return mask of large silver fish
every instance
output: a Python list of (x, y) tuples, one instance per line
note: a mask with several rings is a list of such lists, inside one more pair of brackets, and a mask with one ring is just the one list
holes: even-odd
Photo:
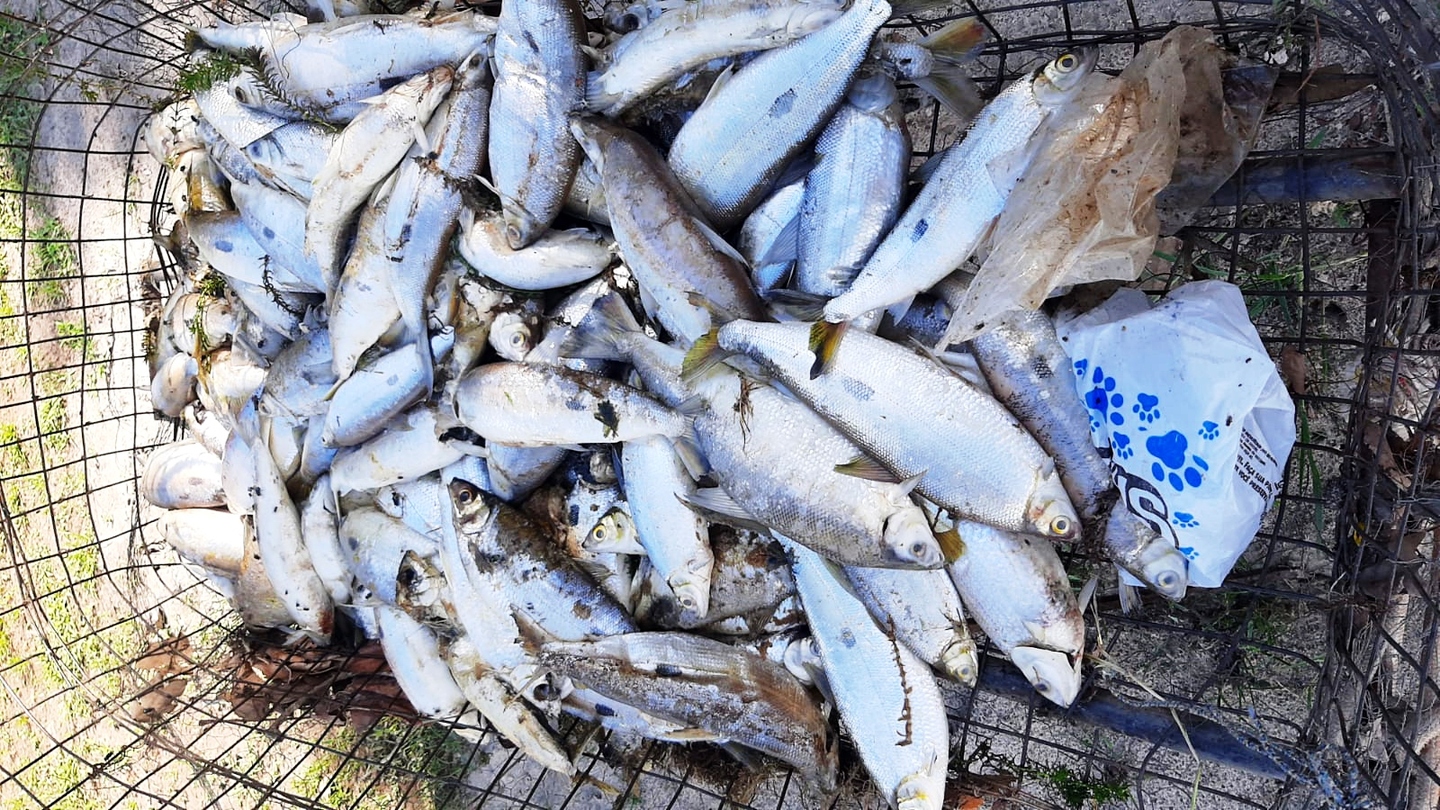
[(684, 633), (631, 633), (587, 642), (552, 642), (541, 646), (540, 659), (599, 693), (681, 723), (698, 727), (786, 762), (809, 782), (827, 791), (835, 787), (837, 764), (830, 727), (803, 686), (783, 667), (750, 652), (723, 643)]
[[(887, 0), (857, 0), (839, 19), (805, 38), (764, 54), (740, 69), (713, 92), (679, 131), (667, 158), (677, 177), (710, 221), (722, 231), (738, 224), (760, 200), (786, 164), (807, 145), (839, 106), (877, 31), (892, 14)], [(610, 198), (611, 215), (619, 205)]]
[(569, 119), (583, 109), (586, 77), (584, 18), (574, 0), (507, 0), (502, 4), (494, 45), (495, 88), (490, 110), (490, 168), (495, 189), (500, 196), (506, 224), (506, 239), (512, 249), (521, 249), (540, 237), (558, 215), (581, 158), (580, 147), (569, 134)]
[(979, 663), (975, 645), (970, 636), (961, 599), (950, 577), (942, 570), (918, 571), (893, 570), (847, 566), (844, 570), (851, 585), (879, 625), (923, 660), (957, 681), (973, 687), (979, 674)]
[(894, 222), (902, 202), (909, 165), (911, 146), (895, 84), (887, 75), (879, 74), (856, 79), (845, 100), (815, 144), (816, 164), (807, 177), (799, 218), (796, 287), (803, 292), (828, 297), (841, 294)]
[(780, 47), (820, 29), (834, 21), (843, 12), (844, 0), (702, 0), (670, 7), (647, 24), (623, 36), (605, 51), (600, 68), (589, 76), (585, 97), (589, 108), (613, 118), (640, 99), (692, 69), (719, 58)]
[(600, 170), (612, 226), (624, 260), (642, 288), (656, 304), (655, 316), (671, 335), (689, 345), (711, 327), (711, 310), (691, 300), (696, 292), (712, 306), (735, 317), (763, 318), (763, 309), (752, 288), (744, 264), (732, 248), (692, 211), (691, 204), (667, 165), (649, 144), (632, 132), (602, 121), (584, 119), (575, 121), (573, 133)]
[(1051, 543), (1018, 533), (963, 521), (956, 524), (948, 540), (952, 545), (948, 570), (968, 610), (990, 641), (1008, 656), (1042, 695), (1063, 707), (1072, 704), (1081, 686), (1081, 660), (1085, 638), (1083, 620), (1061, 561)]
[(927, 289), (957, 268), (973, 251), (986, 229), (999, 213), (1032, 154), (1031, 138), (1047, 115), (1065, 105), (1095, 65), (1096, 51), (1085, 49), (1065, 53), (1031, 75), (1010, 85), (978, 115), (964, 139), (947, 150), (939, 166), (858, 274), (848, 291), (825, 305), (824, 316), (828, 322), (847, 322), (879, 308), (901, 302)]
[(789, 543), (786, 550), (793, 555), (792, 571), (841, 721), (873, 781), (888, 803), (899, 810), (939, 810), (942, 804), (949, 753), (949, 731), (940, 691), (929, 668), (901, 643), (878, 627), (837, 566), (797, 543)]
[[(1002, 404), (915, 352), (864, 332), (851, 333), (831, 358), (830, 370), (814, 379), (810, 376), (817, 359), (809, 347), (812, 327), (802, 323), (771, 324), (734, 321), (719, 330), (718, 345), (726, 351), (742, 352), (764, 365), (793, 393), (806, 402), (899, 479), (912, 479), (917, 492), (953, 513), (1015, 531), (1032, 532), (1058, 541), (1077, 537), (1081, 525), (1049, 457)], [(874, 463), (862, 461), (856, 473), (873, 472)]]

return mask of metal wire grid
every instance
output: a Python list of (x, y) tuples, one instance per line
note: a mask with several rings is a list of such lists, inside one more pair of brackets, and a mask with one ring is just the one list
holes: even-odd
[[(4, 100), (36, 104), (40, 115), (3, 147), (32, 158), (0, 199), (25, 212), (9, 239), (0, 315), (0, 426), (0, 506), (9, 557), (0, 678), (8, 699), (0, 728), (18, 729), (0, 791), (41, 806), (199, 805), (365, 806), (366, 795), (442, 804), (455, 798), (489, 807), (606, 807), (636, 800), (645, 807), (792, 807), (810, 803), (788, 773), (754, 781), (652, 744), (622, 757), (603, 735), (582, 754), (584, 778), (572, 784), (492, 745), (460, 749), (431, 730), (395, 725), (354, 733), (335, 718), (285, 717), (255, 725), (238, 722), (217, 695), (234, 681), (220, 668), (235, 621), (215, 595), (144, 537), (149, 520), (134, 496), (140, 452), (172, 438), (175, 429), (144, 414), (143, 307), (155, 261), (149, 238), (161, 229), (162, 184), (135, 141), (135, 128), (153, 100), (168, 94), (183, 24), (214, 14), (238, 20), (270, 11), (236, 4), (163, 7), (118, 3), (47, 6), (45, 18), (0, 16), (25, 33), (5, 39), (4, 65), (37, 64), (42, 73), (10, 81)], [(1330, 431), (1298, 443), (1277, 507), (1237, 574), (1219, 591), (1191, 596), (1184, 607), (1125, 617), (1109, 603), (1099, 612), (1103, 643), (1116, 659), (1143, 665), (1103, 679), (1118, 691), (1133, 676), (1176, 705), (1214, 706), (1235, 725), (1256, 729), (1253, 744), (1308, 749), (1329, 741), (1367, 764), (1366, 781), (1392, 806), (1404, 802), (1413, 772), (1436, 778), (1405, 739), (1417, 730), (1402, 717), (1382, 716), (1399, 744), (1394, 760), (1374, 761), (1353, 719), (1392, 705), (1366, 690), (1375, 661), (1398, 649), (1402, 666), (1427, 674), (1434, 656), (1433, 628), (1418, 653), (1382, 629), (1368, 646), (1330, 655), (1323, 642), (1327, 617), (1347, 606), (1363, 564), (1385, 551), (1376, 515), (1385, 507), (1400, 524), (1424, 494), (1418, 476), (1409, 492), (1386, 499), (1346, 388), (1317, 389), (1297, 398), (1304, 411), (1331, 412)], [(1364, 351), (1364, 370), (1388, 352), (1395, 363), (1413, 356), (1412, 336), (1428, 327), (1396, 316), (1428, 301), (1436, 285), (1423, 264), (1427, 201), (1411, 185), (1397, 201), (1365, 204), (1363, 223), (1321, 224), (1306, 200), (1218, 209), (1188, 232), (1189, 261), (1245, 285), (1268, 344), (1316, 353)], [(1336, 18), (1300, 17), (1266, 3), (1153, 4), (1098, 2), (969, 4), (993, 33), (980, 64), (993, 90), (1044, 51), (1072, 41), (1102, 43), (1112, 66), (1178, 19), (1194, 19), (1253, 56), (1270, 47), (1295, 47), (1302, 76), (1339, 51), (1372, 63), (1392, 115), (1383, 151), (1398, 155), (1408, 178), (1432, 172), (1433, 99), (1424, 75), (1408, 70), (1435, 52), (1416, 13), (1403, 6), (1369, 9), (1339, 4)], [(948, 693), (956, 747), (953, 784), (992, 794), (1011, 793), (1010, 776), (1022, 779), (1027, 803), (1057, 802), (1039, 769), (1064, 765), (1089, 778), (1122, 775), (1143, 807), (1187, 804), (1197, 767), (1186, 755), (1107, 732), (1059, 722), (1041, 700)], [(154, 728), (132, 720), (125, 711), (151, 683), (132, 663), (147, 643), (182, 629), (193, 640), (189, 685), (169, 719)], [(1200, 806), (1267, 807), (1318, 796), (1312, 776), (1294, 762), (1289, 784), (1206, 765), (1202, 772)], [(1269, 124), (1283, 146), (1254, 155), (1318, 161), (1355, 146), (1315, 138), (1317, 112), (1302, 96), (1294, 110)], [(1409, 261), (1396, 279), (1368, 266), (1358, 277), (1318, 278), (1315, 248), (1350, 241), (1374, 258), (1387, 239)], [(1294, 250), (1299, 272), (1284, 285), (1256, 277), (1255, 256)], [(54, 146), (43, 133), (58, 121), (86, 127), (86, 148)], [(915, 141), (928, 153), (954, 137), (933, 109)], [(1349, 610), (1344, 638), (1381, 623), (1378, 614)], [(836, 798), (834, 806), (877, 806), (878, 798), (859, 789)], [(1328, 497), (1321, 484), (1340, 480), (1341, 464), (1365, 486), (1338, 486), (1340, 498)], [(1436, 685), (1428, 675), (1405, 704), (1421, 707)], [(1178, 666), (1177, 653), (1201, 649), (1207, 666)], [(72, 184), (33, 182), (35, 165)], [(1389, 334), (1364, 329), (1372, 313), (1383, 314)], [(1325, 321), (1331, 303), (1349, 318), (1340, 329)], [(80, 335), (56, 330), (60, 318), (80, 318)], [(57, 266), (54, 249), (72, 248), (74, 264)], [(1322, 476), (1298, 468), (1306, 450)], [(136, 207), (148, 228), (116, 211)], [(1430, 620), (1434, 590), (1418, 594)], [(1257, 671), (1281, 684), (1256, 687)]]

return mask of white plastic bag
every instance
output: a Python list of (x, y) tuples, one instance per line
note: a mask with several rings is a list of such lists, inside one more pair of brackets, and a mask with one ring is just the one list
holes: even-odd
[(1099, 307), (1079, 317), (1057, 322), (1057, 330), (1073, 363), (1077, 388), (1091, 414), (1092, 439), (1108, 458), (1124, 503), (1173, 541), (1189, 561), (1191, 586), (1218, 587), (1255, 535), (1264, 514), (1283, 484), (1284, 468), (1296, 436), (1294, 404), (1247, 315), (1244, 299), (1238, 287), (1219, 280), (1182, 285), (1152, 309), (1144, 292), (1124, 288)]

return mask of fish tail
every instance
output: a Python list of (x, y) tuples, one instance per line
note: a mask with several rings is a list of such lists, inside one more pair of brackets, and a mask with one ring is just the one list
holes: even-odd
[(619, 110), (610, 110), (611, 106), (619, 100), (615, 95), (608, 92), (604, 89), (600, 80), (602, 73), (598, 71), (590, 71), (587, 77), (585, 93), (585, 106), (589, 111), (606, 115), (613, 115)]
[(928, 50), (939, 60), (950, 63), (969, 60), (974, 57), (974, 52), (983, 40), (986, 32), (983, 24), (975, 16), (956, 20), (921, 39), (918, 44)]
[(810, 378), (815, 379), (831, 367), (841, 342), (848, 327), (848, 322), (834, 323), (822, 320), (813, 324), (810, 333), (809, 348), (816, 356), (810, 372)]
[(947, 9), (951, 4), (950, 0), (891, 0), (891, 18), (926, 13)]
[(684, 357), (682, 368), (682, 379), (687, 382), (692, 382), (723, 361), (729, 354), (720, 346), (718, 334), (719, 328), (708, 331), (698, 339)]
[(711, 468), (699, 446), (692, 422), (688, 430), (683, 434), (672, 439), (672, 444), (677, 456), (685, 467), (692, 479), (697, 480), (705, 478), (709, 473)]
[(641, 332), (641, 327), (629, 308), (618, 294), (611, 292), (596, 300), (590, 312), (572, 332), (561, 345), (560, 352), (562, 356), (611, 360), (625, 360), (627, 354), (622, 343), (624, 336)]
[(823, 296), (803, 292), (798, 290), (774, 289), (765, 294), (765, 300), (774, 308), (782, 311), (798, 319), (806, 321), (818, 321), (822, 319), (825, 306), (829, 299)]
[(937, 100), (951, 113), (964, 123), (970, 122), (984, 105), (978, 88), (961, 67), (940, 62), (928, 75), (917, 77), (913, 80), (918, 87)]

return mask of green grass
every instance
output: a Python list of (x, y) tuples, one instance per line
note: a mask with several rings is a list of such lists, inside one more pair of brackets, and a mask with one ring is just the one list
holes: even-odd
[(52, 309), (64, 306), (69, 301), (64, 281), (75, 276), (76, 264), (73, 239), (63, 224), (56, 218), (47, 216), (31, 235), (31, 261), (26, 288), (28, 302), (33, 309)]
[(32, 143), (34, 130), (42, 108), (41, 102), (28, 99), (28, 90), (45, 75), (44, 65), (36, 58), (50, 45), (48, 32), (38, 26), (12, 19), (0, 19), (0, 97), (0, 137), (9, 177), (0, 176), (0, 188), (18, 189), (28, 176), (29, 154), (25, 144)]
[(69, 449), (71, 440), (67, 432), (68, 418), (64, 401), (60, 398), (52, 398), (42, 401), (39, 410), (39, 431), (43, 441), (50, 452), (56, 455), (62, 454)]
[[(441, 727), (428, 725), (412, 726), (398, 719), (385, 717), (363, 737), (348, 727), (339, 727), (325, 736), (323, 748), (317, 748), (307, 764), (293, 779), (293, 789), (302, 795), (313, 796), (326, 807), (371, 810), (396, 807), (411, 793), (421, 792), (433, 807), (447, 806), (460, 798), (443, 780), (462, 781), (468, 766), (468, 747), (460, 738)], [(381, 775), (379, 769), (361, 760), (383, 763), (384, 770), (395, 769), (395, 775)], [(407, 771), (421, 774), (418, 784), (412, 787)], [(342, 756), (346, 751), (355, 751), (355, 759)]]

